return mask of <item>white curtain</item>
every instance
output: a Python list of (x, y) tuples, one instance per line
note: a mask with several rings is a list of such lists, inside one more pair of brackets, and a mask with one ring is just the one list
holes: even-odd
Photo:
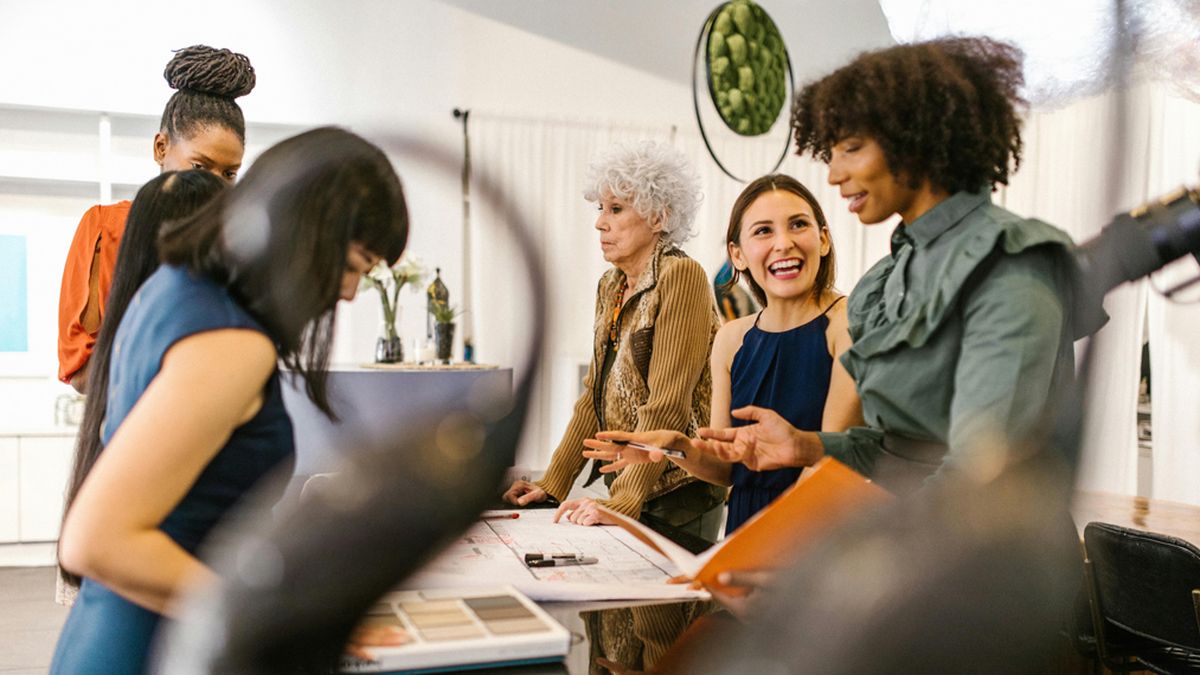
[[(530, 225), (547, 280), (548, 312), (543, 359), (517, 461), (519, 466), (544, 467), (565, 427), (579, 390), (579, 364), (586, 364), (590, 354), (596, 283), (606, 267), (598, 249), (592, 224), (595, 214), (581, 196), (588, 157), (617, 141), (644, 138), (669, 139), (671, 129), (583, 120), (545, 119), (472, 111), (470, 122), (474, 176), (490, 175)], [(508, 274), (520, 258), (495, 209), (473, 188), (470, 259), (473, 324), (478, 362), (513, 365), (530, 338), (531, 323), (527, 314), (528, 288)]]
[[(490, 175), (530, 222), (548, 280), (549, 317), (544, 358), (518, 463), (532, 468), (545, 466), (567, 423), (579, 389), (580, 370), (590, 359), (596, 283), (607, 267), (600, 254), (594, 228), (595, 207), (582, 198), (586, 168), (593, 155), (617, 142), (650, 138), (671, 143), (689, 157), (700, 176), (704, 199), (696, 221), (698, 235), (683, 247), (713, 275), (725, 259), (724, 238), (728, 222), (728, 209), (744, 185), (727, 177), (713, 164), (697, 131), (681, 131), (668, 124), (649, 125), (632, 122), (552, 118), (474, 110), (469, 118), (475, 176)], [(522, 314), (526, 288), (505, 274), (518, 258), (494, 208), (473, 188), (470, 261), (472, 279), (471, 302), (477, 359), (482, 362), (513, 364), (528, 337), (529, 319)], [(789, 153), (780, 171), (793, 175), (810, 187), (827, 210), (839, 255), (839, 287), (848, 292), (867, 266), (887, 251), (889, 225), (868, 232), (849, 214), (834, 188), (827, 185), (824, 165)], [(755, 178), (771, 169), (783, 150), (785, 130), (781, 127), (768, 138), (746, 140), (729, 135), (712, 139), (719, 155), (733, 171)]]
[[(1126, 0), (1123, 20), (1132, 37), (1130, 65), (1146, 83), (1132, 88), (1127, 106), (1115, 106), (1111, 93), (1072, 103), (1079, 96), (1105, 89), (1114, 79), (1118, 3), (1072, 0), (1049, 4), (1035, 0), (1017, 0), (1005, 3), (964, 3), (957, 0), (879, 0), (894, 38), (903, 43), (953, 34), (982, 34), (1012, 41), (1026, 53), (1026, 96), (1045, 110), (1067, 104), (1061, 111), (1034, 113), (1027, 127), (1028, 161), (1008, 193), (1013, 211), (1042, 217), (1070, 231), (1078, 240), (1093, 235), (1115, 208), (1097, 212), (1099, 206), (1125, 208), (1168, 192), (1183, 183), (1196, 184), (1200, 153), (1200, 12), (1194, 0)], [(1111, 292), (1105, 303), (1113, 319), (1101, 335), (1085, 437), (1086, 457), (1079, 476), (1081, 488), (1131, 494), (1149, 482), (1148, 497), (1200, 503), (1200, 433), (1195, 393), (1200, 382), (1200, 352), (1195, 338), (1200, 332), (1200, 309), (1169, 302), (1148, 290), (1144, 282)], [(1140, 475), (1136, 441), (1136, 394), (1143, 326), (1147, 326), (1151, 352), (1153, 441), (1150, 481)], [(1165, 273), (1163, 283), (1196, 276), (1196, 262), (1186, 260)], [(1113, 114), (1120, 108), (1128, 114), (1118, 149)], [(1112, 184), (1104, 178), (1109, 174), (1121, 176)], [(1124, 156), (1119, 166), (1108, 160)]]
[[(545, 356), (529, 427), (517, 461), (531, 467), (544, 467), (564, 429), (579, 388), (580, 369), (589, 359), (595, 285), (605, 268), (596, 243), (593, 206), (582, 199), (584, 171), (592, 156), (613, 142), (646, 138), (669, 141), (690, 157), (701, 176), (705, 200), (697, 217), (698, 236), (683, 247), (713, 275), (723, 261), (728, 209), (743, 185), (723, 175), (709, 157), (697, 132), (660, 125), (578, 119), (551, 119), (474, 111), (470, 120), (475, 170), (498, 176), (504, 191), (531, 221), (547, 273), (550, 311)], [(1021, 215), (1041, 218), (1068, 231), (1079, 242), (1094, 236), (1116, 211), (1140, 203), (1186, 180), (1194, 181), (1200, 146), (1197, 104), (1172, 96), (1164, 86), (1144, 84), (1130, 92), (1125, 134), (1116, 134), (1113, 94), (1096, 96), (1057, 110), (1031, 112), (1025, 125), (1025, 162), (994, 200)], [(1105, 306), (1112, 318), (1100, 338), (1080, 482), (1082, 488), (1132, 494), (1137, 488), (1136, 400), (1147, 293), (1144, 283), (1127, 286), (1109, 295)], [(1200, 468), (1200, 448), (1187, 444), (1200, 428), (1188, 407), (1200, 382), (1200, 350), (1191, 346), (1200, 324), (1200, 311), (1165, 303), (1152, 294), (1149, 299), (1151, 341), (1154, 346), (1154, 497), (1196, 500), (1192, 469)], [(528, 323), (521, 315), (519, 285), (501, 275), (516, 258), (488, 205), (476, 198), (473, 208), (471, 265), (475, 288), (471, 289), (478, 359), (494, 363), (512, 363), (528, 333)], [(821, 163), (788, 153), (779, 171), (795, 176), (813, 190), (828, 215), (838, 256), (839, 287), (847, 293), (872, 263), (887, 253), (892, 222), (865, 228), (847, 210)], [(711, 139), (719, 157), (741, 177), (757, 177), (771, 168), (783, 147), (781, 132), (765, 138), (745, 139), (728, 135)], [(1119, 156), (1125, 157), (1124, 170), (1114, 182), (1109, 170)], [(1173, 419), (1174, 437), (1163, 423)]]
[[(1152, 433), (1153, 437), (1151, 495), (1158, 499), (1200, 504), (1200, 304), (1176, 304), (1152, 292), (1149, 296), (1149, 330), (1152, 382)], [(1148, 158), (1147, 192), (1151, 196), (1163, 195), (1183, 184), (1195, 187), (1200, 177), (1200, 104), (1164, 88), (1155, 91), (1148, 101), (1151, 145), (1161, 150)], [(1200, 274), (1196, 261), (1189, 256), (1171, 266), (1154, 280), (1162, 289)], [(1190, 300), (1194, 303), (1199, 294), (1191, 291)]]
[[(1078, 243), (1095, 236), (1116, 212), (1144, 199), (1145, 167), (1138, 161), (1147, 154), (1145, 133), (1119, 133), (1117, 116), (1120, 102), (1110, 93), (1082, 100), (1064, 108), (1045, 112), (1031, 111), (1024, 128), (1024, 162), (1001, 197), (1006, 207), (1020, 214), (1041, 218), (1069, 232)], [(1078, 478), (1080, 488), (1134, 495), (1137, 485), (1136, 405), (1145, 296), (1142, 284), (1126, 286), (1108, 295), (1104, 303), (1111, 320), (1090, 343), (1096, 349), (1084, 435), (1084, 454)], [(1140, 102), (1143, 93), (1140, 89), (1128, 98)], [(1139, 126), (1140, 115), (1133, 114), (1129, 122)], [(1124, 156), (1124, 171), (1113, 167)]]

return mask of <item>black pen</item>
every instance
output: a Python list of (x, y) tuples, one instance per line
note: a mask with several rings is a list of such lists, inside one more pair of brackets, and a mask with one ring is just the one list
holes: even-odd
[(588, 565), (598, 563), (598, 559), (594, 557), (577, 557), (573, 558), (552, 558), (534, 559), (528, 560), (526, 564), (530, 567), (551, 567), (577, 565)]
[(684, 451), (666, 448), (640, 443), (635, 441), (617, 440), (608, 440), (607, 442), (618, 445), (624, 445), (636, 449), (649, 452), (659, 452), (668, 457), (681, 458), (686, 459), (687, 455)]

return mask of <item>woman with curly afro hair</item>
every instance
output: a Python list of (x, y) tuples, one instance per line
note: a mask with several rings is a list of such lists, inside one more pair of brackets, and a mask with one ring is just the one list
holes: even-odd
[(826, 455), (833, 456), (901, 495), (954, 475), (988, 473), (995, 469), (994, 440), (1018, 440), (1034, 432), (1054, 388), (1074, 375), (1070, 239), (1065, 233), (1041, 221), (1022, 218), (992, 203), (990, 194), (1020, 162), (1021, 54), (1015, 47), (986, 38), (957, 37), (868, 52), (798, 93), (792, 121), (797, 149), (829, 164), (829, 178), (864, 225), (873, 225), (898, 214), (891, 254), (872, 266), (849, 296), (848, 316), (853, 345), (841, 359), (857, 385), (867, 426), (840, 433), (800, 432), (771, 411), (752, 407), (734, 414), (759, 422), (739, 429), (704, 431), (704, 448), (758, 469), (811, 464)]

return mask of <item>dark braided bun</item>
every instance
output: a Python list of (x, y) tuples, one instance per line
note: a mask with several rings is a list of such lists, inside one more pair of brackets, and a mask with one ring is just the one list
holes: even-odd
[(232, 99), (246, 95), (252, 91), (256, 82), (254, 69), (246, 56), (227, 49), (218, 49), (203, 45), (194, 45), (177, 51), (164, 70), (164, 77), (173, 89), (193, 91)]
[(243, 114), (235, 99), (251, 92), (256, 82), (254, 70), (246, 56), (224, 49), (218, 49), (202, 45), (195, 45), (177, 51), (165, 68), (164, 77), (175, 92), (165, 107), (160, 128), (171, 138), (190, 137), (200, 129), (215, 126), (226, 128), (234, 132), (243, 143), (245, 139), (245, 124)]

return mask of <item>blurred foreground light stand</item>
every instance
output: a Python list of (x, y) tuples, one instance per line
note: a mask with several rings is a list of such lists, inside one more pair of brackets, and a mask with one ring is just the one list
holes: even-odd
[(834, 673), (854, 674), (924, 672), (1018, 673), (1043, 672), (1062, 647), (1060, 631), (1080, 585), (1081, 569), (1078, 539), (1068, 513), (1071, 469), (1051, 452), (1029, 457), (984, 483), (963, 477), (946, 482), (851, 524), (782, 572), (750, 620), (735, 633), (713, 641), (679, 672)]

